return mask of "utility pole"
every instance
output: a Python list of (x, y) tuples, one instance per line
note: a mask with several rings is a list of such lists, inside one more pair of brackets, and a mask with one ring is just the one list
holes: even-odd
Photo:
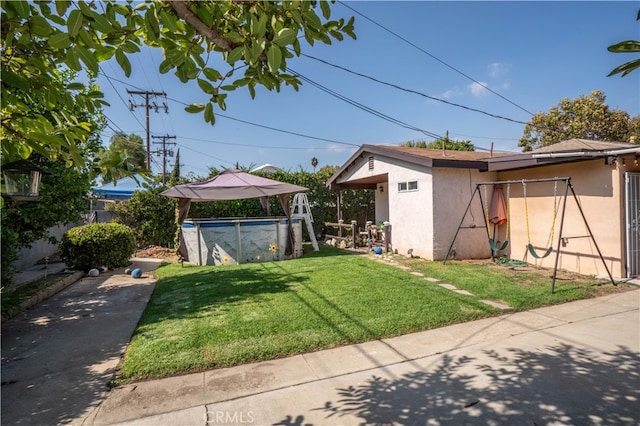
[(153, 152), (158, 155), (162, 155), (162, 183), (165, 184), (166, 172), (166, 159), (167, 155), (173, 157), (174, 153), (172, 149), (167, 150), (166, 145), (176, 145), (176, 142), (167, 142), (167, 139), (175, 139), (177, 136), (171, 136), (167, 135), (161, 136), (155, 136), (155, 135), (151, 138), (157, 139), (161, 139), (163, 142), (154, 142), (154, 144), (161, 144), (162, 148)]
[[(152, 91), (135, 91), (126, 89), (129, 95), (141, 95), (144, 99), (144, 103), (140, 104), (136, 104), (130, 98), (130, 110), (132, 111), (137, 107), (145, 107), (146, 113), (146, 168), (151, 171), (150, 150), (150, 138), (149, 115), (149, 109), (154, 108), (156, 113), (160, 108), (164, 108), (166, 114), (168, 111), (168, 107), (166, 103), (166, 94), (164, 91), (160, 92)], [(156, 96), (163, 96), (165, 99), (160, 107), (155, 100)], [(154, 96), (154, 101), (150, 103), (150, 96)]]

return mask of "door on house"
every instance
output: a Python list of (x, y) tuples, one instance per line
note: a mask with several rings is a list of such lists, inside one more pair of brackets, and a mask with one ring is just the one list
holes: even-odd
[(625, 175), (625, 188), (626, 232), (626, 261), (627, 277), (635, 277), (640, 275), (640, 173), (631, 173), (627, 172)]

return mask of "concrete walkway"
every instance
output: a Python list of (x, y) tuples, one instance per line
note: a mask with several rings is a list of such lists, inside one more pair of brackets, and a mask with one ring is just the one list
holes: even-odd
[(137, 281), (117, 270), (94, 278), (86, 278), (30, 310), (4, 323), (2, 330), (2, 424), (11, 424), (240, 425), (310, 425), (399, 424), (445, 425), (566, 424), (638, 425), (640, 419), (640, 289), (519, 313), (507, 313), (500, 316), (392, 338), (270, 361), (127, 385), (108, 390), (107, 386), (156, 283), (149, 273), (160, 261), (139, 258), (135, 263), (147, 273)]
[(348, 346), (283, 359), (128, 385), (113, 389), (97, 410), (86, 420), (85, 424), (184, 425), (248, 424), (265, 425), (446, 424), (519, 425), (568, 424), (636, 425), (640, 419), (640, 289), (628, 292), (501, 316), (383, 340)]

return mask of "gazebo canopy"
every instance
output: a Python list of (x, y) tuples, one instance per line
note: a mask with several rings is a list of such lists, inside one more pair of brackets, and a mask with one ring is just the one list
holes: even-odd
[[(267, 196), (279, 196), (282, 207), (286, 215), (290, 218), (289, 197), (291, 193), (307, 191), (308, 188), (253, 175), (234, 169), (228, 169), (206, 182), (177, 185), (162, 192), (161, 195), (178, 200), (178, 213), (177, 222), (181, 226), (188, 214), (191, 202), (198, 201), (214, 201), (259, 198), (264, 209), (268, 212)], [(178, 253), (183, 259), (188, 260), (188, 255), (181, 229), (179, 229), (179, 238)], [(289, 236), (285, 254), (291, 254), (293, 234), (291, 227), (291, 222), (289, 222)]]
[(213, 178), (205, 182), (184, 184), (175, 186), (164, 191), (160, 194), (170, 198), (179, 199), (189, 199), (192, 201), (207, 201), (230, 200), (256, 198), (307, 191), (308, 188), (292, 184), (282, 182), (254, 175), (234, 169), (228, 169)]

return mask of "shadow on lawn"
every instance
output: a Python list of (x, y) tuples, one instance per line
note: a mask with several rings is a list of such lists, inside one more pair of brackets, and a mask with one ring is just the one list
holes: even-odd
[[(278, 266), (279, 262), (269, 262), (235, 267), (213, 266), (204, 267), (184, 266), (184, 273), (179, 273), (167, 278), (161, 278), (158, 282), (156, 288), (145, 315), (151, 315), (157, 320), (169, 318), (181, 318), (196, 315), (202, 311), (217, 307), (222, 307), (242, 302), (248, 299), (258, 300), (264, 295), (288, 291), (293, 286), (302, 285), (309, 279), (305, 273), (292, 273)], [(352, 253), (329, 247), (322, 247), (320, 251), (305, 254), (304, 258), (325, 258), (339, 256), (353, 256), (361, 253)], [(294, 259), (286, 262), (294, 262), (299, 259)]]
[[(513, 348), (500, 351), (483, 351), (477, 358), (464, 356), (457, 357), (443, 356), (437, 365), (430, 365), (397, 377), (381, 377), (372, 375), (368, 380), (336, 390), (340, 398), (315, 409), (326, 413), (327, 422), (339, 424), (342, 416), (354, 416), (362, 420), (362, 424), (503, 424), (539, 425), (553, 423), (570, 424), (635, 424), (638, 418), (638, 404), (640, 393), (637, 386), (640, 357), (637, 352), (622, 346), (609, 354), (565, 344), (559, 344), (534, 351)], [(306, 424), (303, 415), (285, 415), (276, 425), (290, 426)]]

